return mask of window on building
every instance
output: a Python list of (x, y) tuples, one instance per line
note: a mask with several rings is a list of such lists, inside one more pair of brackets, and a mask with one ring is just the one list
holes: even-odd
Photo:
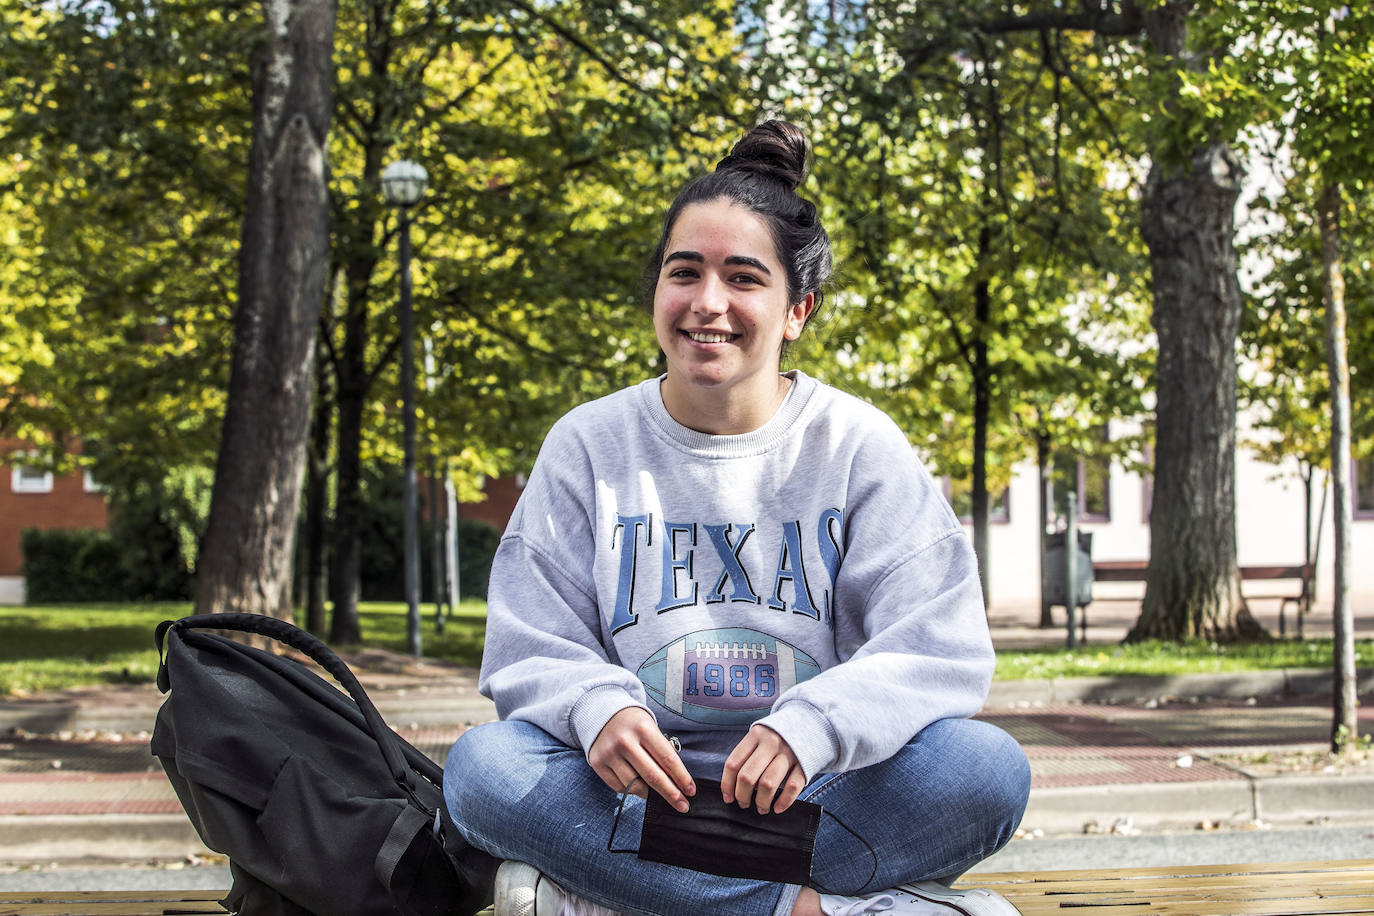
[[(943, 479), (946, 497), (961, 522), (967, 524), (972, 524), (972, 479), (953, 480), (947, 477)], [(989, 492), (989, 522), (1002, 524), (1010, 522), (1008, 501), (1009, 486)]]
[(91, 493), (102, 492), (105, 488), (95, 477), (89, 468), (83, 471), (83, 488), (84, 492)]
[(31, 466), (18, 466), (12, 469), (12, 490), (16, 493), (50, 493), (53, 488), (53, 476), (51, 471)]
[(1053, 510), (1061, 519), (1067, 515), (1067, 494), (1076, 488), (1078, 495), (1078, 521), (1110, 522), (1110, 458), (1103, 456), (1082, 456), (1071, 453), (1061, 453), (1054, 456), (1051, 469), (1051, 483), (1053, 495)]
[(1355, 461), (1352, 475), (1354, 506), (1354, 517), (1370, 519), (1374, 517), (1374, 456)]

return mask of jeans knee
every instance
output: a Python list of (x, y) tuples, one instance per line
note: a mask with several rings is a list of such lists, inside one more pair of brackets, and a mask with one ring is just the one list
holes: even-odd
[(1031, 784), (1031, 771), (1025, 752), (1010, 735), (992, 726), (988, 726), (983, 749), (984, 777), (979, 788), (979, 803), (984, 815), (984, 822), (997, 833), (992, 845), (999, 847), (1009, 840), (1020, 822), (1028, 803)]
[(482, 759), (489, 745), (478, 736), (481, 727), (465, 731), (450, 748), (443, 770), (443, 785), (445, 800), (451, 816), (460, 823), (464, 820), (469, 806), (477, 802), (476, 796), (480, 791), (481, 779), (472, 776), (486, 772), (487, 766)]

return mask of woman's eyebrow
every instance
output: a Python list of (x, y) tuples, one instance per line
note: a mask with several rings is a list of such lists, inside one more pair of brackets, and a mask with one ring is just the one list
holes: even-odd
[[(725, 265), (737, 265), (751, 267), (771, 276), (771, 272), (761, 260), (752, 257), (741, 255), (732, 255), (724, 259)], [(675, 260), (683, 260), (698, 263), (704, 263), (704, 257), (699, 252), (687, 250), (679, 250), (667, 254), (662, 261), (665, 265)]]
[(736, 255), (727, 257), (724, 262), (726, 265), (741, 265), (755, 268), (766, 274), (771, 275), (771, 271), (759, 260), (753, 257)]

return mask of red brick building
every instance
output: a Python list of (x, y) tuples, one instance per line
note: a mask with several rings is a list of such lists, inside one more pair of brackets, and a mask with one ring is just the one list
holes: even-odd
[(486, 498), (482, 503), (461, 504), (459, 510), (460, 517), (482, 521), (492, 525), (499, 531), (504, 531), (525, 483), (524, 474), (499, 478), (487, 478), (482, 486)]
[[(0, 467), (0, 604), (22, 604), (24, 600), (23, 558), (20, 542), (23, 529), (104, 529), (108, 523), (106, 500), (98, 485), (84, 472), (66, 475), (22, 468)], [(487, 479), (484, 485), (486, 499), (480, 503), (461, 505), (460, 517), (485, 521), (503, 532), (523, 486), (524, 476)], [(23, 448), (22, 442), (0, 441), (0, 453), (10, 453)]]
[[(0, 466), (0, 604), (19, 604), (24, 600), (23, 559), (20, 542), (22, 531), (29, 528), (48, 529), (104, 529), (107, 524), (106, 500), (99, 486), (84, 472), (62, 475), (30, 468)], [(0, 443), (0, 452), (12, 453), (23, 448), (23, 443), (4, 441)]]

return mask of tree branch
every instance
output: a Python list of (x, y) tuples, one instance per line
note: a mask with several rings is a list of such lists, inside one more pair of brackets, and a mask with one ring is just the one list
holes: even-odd
[(1109, 2), (1097, 8), (1088, 2), (1082, 3), (1083, 11), (1078, 13), (1062, 12), (1047, 12), (999, 17), (974, 25), (977, 29), (989, 34), (1003, 34), (1045, 30), (1068, 31), (1089, 31), (1103, 37), (1124, 37), (1141, 34), (1144, 27), (1143, 11), (1134, 0), (1123, 0), (1119, 10), (1114, 10)]

